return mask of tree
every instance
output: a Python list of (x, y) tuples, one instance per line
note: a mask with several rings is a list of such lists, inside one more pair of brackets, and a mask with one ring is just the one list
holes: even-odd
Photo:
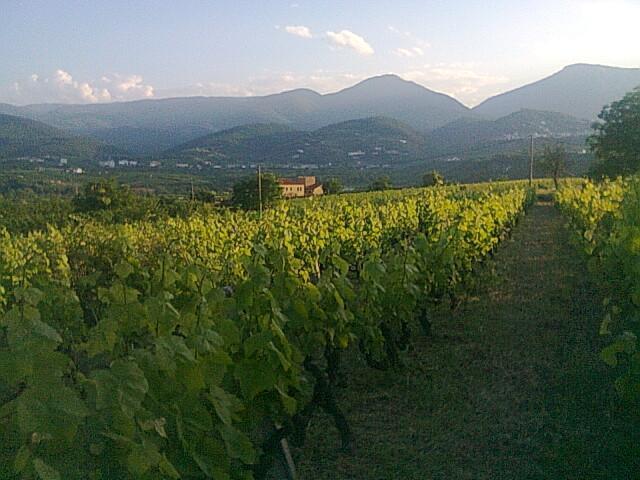
[(163, 208), (160, 197), (153, 195), (137, 195), (126, 185), (120, 185), (114, 180), (101, 180), (87, 183), (79, 194), (74, 197), (73, 204), (75, 212), (89, 215), (98, 221), (116, 223), (141, 220), (148, 218), (157, 218), (167, 214), (167, 209)]
[(282, 192), (275, 176), (271, 174), (262, 174), (260, 182), (257, 175), (250, 177), (235, 184), (233, 187), (231, 202), (232, 205), (246, 210), (256, 210), (260, 208), (260, 201), (259, 182), (260, 184), (262, 203), (263, 208), (267, 208), (272, 205), (278, 200), (282, 198)]
[(386, 175), (382, 175), (375, 179), (369, 186), (369, 190), (373, 191), (377, 191), (386, 190), (391, 188), (391, 181), (390, 177)]
[(216, 191), (204, 188), (199, 188), (194, 190), (194, 198), (199, 201), (205, 203), (219, 203), (220, 195)]
[(561, 176), (565, 176), (568, 172), (568, 155), (563, 145), (556, 144), (554, 145), (546, 145), (539, 165), (542, 170), (553, 178), (555, 188), (558, 189), (558, 180)]
[(630, 174), (640, 170), (640, 86), (628, 93), (620, 100), (604, 107), (598, 117), (600, 121), (594, 124), (595, 133), (589, 137), (588, 142), (591, 149), (596, 155), (597, 161), (592, 170), (594, 174), (612, 176), (622, 174)]
[(323, 186), (325, 194), (335, 194), (339, 193), (343, 190), (343, 186), (339, 178), (335, 177), (331, 177)]
[(119, 185), (115, 180), (98, 180), (86, 184), (82, 192), (75, 197), (73, 202), (77, 211), (84, 213), (92, 212), (100, 210), (113, 210), (131, 205), (134, 198), (128, 187)]
[(427, 173), (423, 175), (422, 179), (423, 183), (423, 186), (427, 187), (432, 186), (440, 186), (445, 184), (444, 176), (435, 170), (432, 171)]

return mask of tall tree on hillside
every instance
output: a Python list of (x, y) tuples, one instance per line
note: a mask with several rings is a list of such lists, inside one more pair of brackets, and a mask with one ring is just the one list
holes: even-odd
[(252, 176), (235, 184), (233, 188), (231, 201), (232, 205), (247, 210), (258, 210), (260, 207), (260, 195), (262, 198), (262, 204), (263, 208), (268, 208), (282, 197), (282, 192), (276, 178), (273, 174), (261, 174), (261, 185), (259, 186), (258, 175)]
[(568, 174), (568, 168), (569, 162), (567, 153), (564, 146), (559, 144), (553, 145), (546, 145), (543, 152), (542, 159), (539, 165), (543, 172), (552, 177), (556, 191), (558, 188), (558, 182), (559, 178)]
[(640, 86), (628, 93), (622, 99), (604, 107), (599, 116), (600, 121), (593, 125), (595, 132), (588, 140), (591, 149), (597, 157), (597, 161), (592, 170), (595, 175), (606, 175), (631, 174), (640, 170)]

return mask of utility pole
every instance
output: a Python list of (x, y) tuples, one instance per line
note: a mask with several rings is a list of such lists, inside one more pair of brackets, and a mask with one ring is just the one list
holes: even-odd
[(529, 152), (530, 156), (529, 167), (529, 187), (532, 187), (533, 177), (533, 168), (534, 156), (533, 139), (533, 135), (530, 135), (530, 139)]
[(194, 187), (193, 179), (191, 176), (190, 180), (191, 192), (191, 201), (193, 202), (195, 200), (195, 196)]
[(258, 165), (258, 171), (257, 169), (258, 175), (258, 186), (259, 204), (260, 220), (262, 217), (263, 208), (262, 195), (262, 184), (261, 171), (261, 167), (262, 166)]

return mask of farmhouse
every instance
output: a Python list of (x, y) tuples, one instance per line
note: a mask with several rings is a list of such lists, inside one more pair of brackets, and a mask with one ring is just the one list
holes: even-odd
[(322, 184), (317, 183), (315, 176), (300, 176), (296, 178), (284, 178), (277, 180), (282, 189), (282, 195), (287, 198), (315, 196), (324, 194)]

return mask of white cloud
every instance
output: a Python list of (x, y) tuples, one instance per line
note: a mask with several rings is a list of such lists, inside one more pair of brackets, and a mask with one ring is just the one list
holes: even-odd
[(472, 106), (497, 93), (509, 82), (509, 78), (502, 75), (496, 75), (483, 72), (479, 65), (466, 63), (442, 63), (434, 65), (425, 65), (421, 68), (402, 73), (403, 78), (419, 83), (431, 89), (450, 95), (468, 105)]
[(0, 91), (0, 95), (9, 102), (18, 104), (41, 103), (94, 103), (133, 100), (145, 98), (150, 98), (154, 96), (154, 87), (145, 83), (140, 75), (122, 75), (117, 73), (106, 75), (95, 81), (78, 81), (68, 72), (62, 69), (58, 69), (50, 76), (44, 77), (34, 73), (24, 80), (15, 82), (12, 87), (5, 92)]
[(313, 35), (308, 27), (299, 25), (301, 26), (285, 26), (284, 30), (288, 33), (300, 37), (309, 39), (313, 38)]
[(218, 96), (243, 97), (256, 95), (249, 86), (237, 84), (231, 84), (219, 82), (199, 82), (195, 84), (181, 87), (166, 89), (157, 91), (155, 96), (158, 98), (184, 97), (199, 96)]
[(413, 58), (417, 57), (424, 56), (424, 50), (420, 47), (417, 46), (409, 48), (398, 48), (393, 51), (397, 56), (409, 58)]
[(101, 80), (110, 86), (110, 92), (115, 100), (131, 100), (154, 97), (154, 87), (150, 85), (145, 84), (142, 76), (138, 75), (128, 75), (124, 76), (119, 74), (113, 74), (110, 76), (104, 76)]
[(339, 48), (349, 48), (361, 55), (370, 55), (374, 54), (374, 50), (370, 44), (362, 37), (348, 30), (343, 30), (339, 32), (334, 32), (330, 31), (326, 34), (329, 41), (335, 46)]

